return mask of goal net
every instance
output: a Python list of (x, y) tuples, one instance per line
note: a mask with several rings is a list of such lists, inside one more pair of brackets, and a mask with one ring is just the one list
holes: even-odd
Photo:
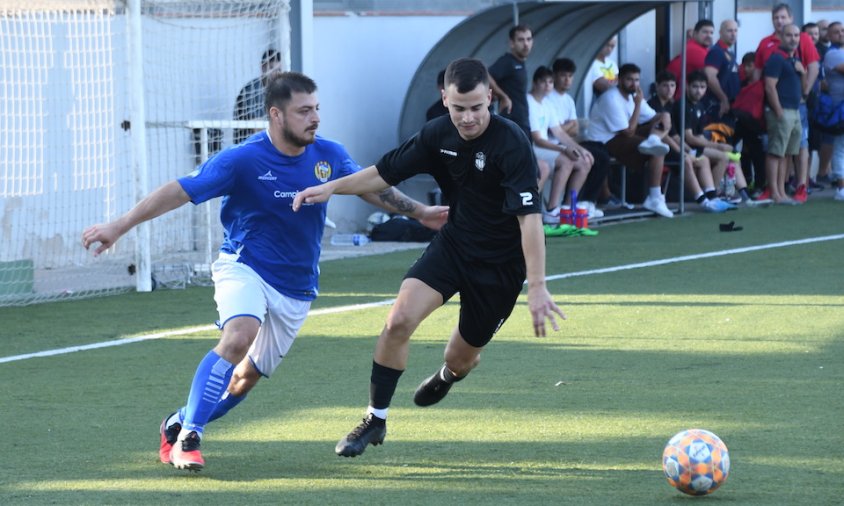
[(81, 232), (92, 224), (109, 222), (126, 212), (147, 192), (196, 168), (204, 159), (264, 124), (262, 111), (254, 111), (262, 69), (286, 65), (289, 43), (288, 0), (5, 0), (0, 3), (0, 305), (19, 305), (60, 298), (91, 296), (154, 286), (178, 287), (209, 281), (210, 263), (222, 239), (217, 201), (199, 206), (188, 204), (126, 234), (109, 250), (96, 258), (81, 246)]

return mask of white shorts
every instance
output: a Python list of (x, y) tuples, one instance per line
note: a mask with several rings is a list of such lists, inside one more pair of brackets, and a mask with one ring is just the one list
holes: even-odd
[(215, 287), (215, 299), (219, 315), (219, 325), (222, 330), (228, 320), (241, 316), (253, 316), (261, 322), (259, 331), (247, 354), (252, 363), (261, 375), (269, 377), (280, 364), (292, 345), (306, 317), (310, 307), (310, 301), (304, 301), (287, 297), (268, 284), (250, 267), (237, 261), (237, 255), (221, 253), (212, 266), (212, 277)]
[(538, 146), (533, 146), (534, 153), (537, 160), (544, 160), (548, 164), (550, 169), (554, 170), (556, 158), (562, 155), (560, 151), (553, 150)]

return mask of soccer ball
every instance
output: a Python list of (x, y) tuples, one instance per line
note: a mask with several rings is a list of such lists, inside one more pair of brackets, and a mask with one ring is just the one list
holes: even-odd
[(700, 429), (689, 429), (681, 432), (673, 436), (666, 445), (663, 452), (662, 465), (664, 473), (669, 483), (682, 492), (691, 495), (706, 495), (718, 489), (727, 479), (730, 469), (730, 461), (727, 447), (718, 436), (708, 431)]
[(381, 224), (385, 223), (390, 220), (390, 216), (387, 212), (375, 212), (370, 215), (367, 220), (367, 232), (371, 232), (374, 227)]

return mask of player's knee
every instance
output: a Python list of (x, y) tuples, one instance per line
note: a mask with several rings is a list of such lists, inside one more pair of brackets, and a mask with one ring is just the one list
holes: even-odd
[(416, 317), (411, 313), (394, 307), (387, 319), (384, 330), (385, 336), (391, 339), (408, 339), (419, 323)]

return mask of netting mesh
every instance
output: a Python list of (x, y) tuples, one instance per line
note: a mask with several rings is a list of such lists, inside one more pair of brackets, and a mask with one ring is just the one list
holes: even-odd
[[(80, 245), (81, 232), (91, 224), (112, 221), (136, 204), (139, 178), (145, 178), (150, 189), (191, 171), (206, 157), (234, 141), (237, 99), (246, 84), (260, 79), (262, 58), (270, 48), (285, 54), (280, 44), (287, 20), (287, 1), (141, 1), (141, 31), (147, 170), (141, 172), (133, 162), (133, 137), (140, 129), (131, 123), (130, 42), (130, 10), (121, 2), (75, 0), (48, 2), (15, 2), (14, 8), (0, 5), (0, 305), (15, 305), (67, 297), (83, 297), (132, 289), (136, 284), (137, 254), (143, 250), (134, 231), (125, 235), (111, 250), (96, 259)], [(217, 217), (219, 202), (198, 206), (188, 205), (152, 222), (150, 248), (154, 284), (175, 287), (208, 281), (208, 265), (222, 237)]]

